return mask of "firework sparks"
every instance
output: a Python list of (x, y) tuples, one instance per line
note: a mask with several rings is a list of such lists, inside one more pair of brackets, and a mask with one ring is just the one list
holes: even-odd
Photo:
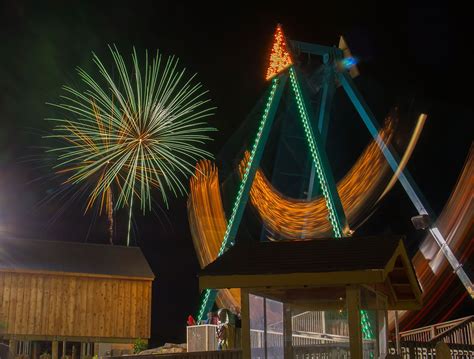
[(205, 118), (213, 114), (213, 110), (200, 83), (194, 83), (194, 76), (187, 76), (185, 70), (178, 67), (178, 59), (172, 56), (167, 58), (158, 53), (151, 59), (146, 52), (144, 69), (140, 68), (135, 49), (132, 55), (132, 72), (128, 69), (124, 60), (115, 47), (110, 49), (114, 62), (115, 80), (95, 54), (92, 58), (99, 72), (98, 80), (79, 67), (78, 74), (85, 88), (81, 91), (65, 85), (63, 103), (51, 104), (66, 113), (66, 117), (47, 119), (54, 122), (54, 132), (49, 138), (59, 139), (61, 144), (53, 149), (57, 159), (55, 172), (66, 176), (65, 184), (77, 185), (87, 189), (88, 197), (85, 211), (96, 205), (107, 214), (112, 227), (111, 208), (132, 207), (134, 197), (138, 201), (143, 212), (151, 209), (151, 190), (158, 188), (166, 204), (170, 193), (177, 195), (185, 193), (184, 180), (193, 173), (196, 160), (213, 156), (201, 147), (209, 139), (208, 132), (216, 130), (206, 124)]

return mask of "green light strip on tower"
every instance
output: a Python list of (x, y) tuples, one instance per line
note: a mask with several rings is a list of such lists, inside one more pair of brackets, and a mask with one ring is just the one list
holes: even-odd
[[(265, 126), (273, 99), (279, 82), (278, 77), (275, 77), (272, 81), (272, 85), (260, 123), (250, 154), (250, 156), (246, 166), (234, 204), (232, 211), (220, 249), (218, 253), (218, 257), (223, 254), (228, 244), (230, 232), (234, 222), (238, 207), (239, 207), (243, 194), (245, 185), (248, 179), (249, 173), (263, 130)], [(211, 290), (206, 288), (198, 314), (198, 319), (202, 319), (204, 315), (204, 311), (210, 296)]]
[[(374, 339), (374, 335), (373, 330), (370, 324), (370, 322), (367, 311), (365, 310), (360, 310), (361, 318), (361, 325), (362, 329), (363, 339), (373, 340)], [(374, 358), (374, 354), (371, 350), (371, 352), (369, 352), (369, 357), (370, 359)]]
[[(306, 137), (307, 138), (311, 153), (317, 174), (329, 214), (329, 218), (334, 234), (336, 238), (342, 238), (343, 236), (342, 226), (336, 213), (335, 209), (335, 205), (329, 193), (327, 182), (324, 172), (320, 155), (317, 148), (314, 134), (310, 126), (309, 118), (296, 77), (295, 69), (292, 66), (289, 71), (290, 73), (290, 80), (296, 99), (298, 109), (303, 125)], [(364, 339), (374, 339), (373, 331), (370, 325), (368, 314), (365, 310), (361, 310), (361, 323)]]
[(364, 339), (374, 339), (373, 331), (371, 326), (367, 311), (363, 310), (360, 311), (361, 315), (361, 322), (363, 335)]
[(272, 103), (278, 84), (278, 79), (277, 77), (273, 79), (271, 89), (258, 130), (251, 151), (249, 159), (247, 163), (246, 167), (234, 204), (231, 216), (229, 220), (222, 244), (218, 253), (218, 257), (223, 253), (227, 245), (229, 238), (229, 234), (233, 224), (244, 190), (245, 185), (247, 181), (250, 169), (262, 134), (269, 112)]
[(204, 311), (207, 305), (211, 291), (210, 289), (205, 289), (203, 299), (202, 297), (201, 305), (199, 310), (197, 319), (199, 320), (203, 320), (204, 316)]
[(329, 192), (327, 181), (324, 172), (320, 155), (317, 148), (314, 134), (310, 127), (309, 118), (302, 96), (301, 91), (298, 85), (294, 68), (292, 66), (289, 71), (290, 73), (290, 80), (296, 99), (298, 109), (302, 122), (313, 160), (316, 170), (318, 178), (329, 214), (329, 218), (335, 237), (339, 238), (343, 237), (342, 226), (336, 213), (335, 206)]

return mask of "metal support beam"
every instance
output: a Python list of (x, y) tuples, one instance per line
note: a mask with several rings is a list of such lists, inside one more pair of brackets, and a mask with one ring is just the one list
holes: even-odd
[(334, 70), (325, 64), (323, 84), (321, 92), (321, 104), (319, 109), (318, 118), (318, 128), (321, 140), (324, 147), (326, 144), (327, 136), (329, 124), (330, 116), (330, 112), (332, 101), (335, 91)]
[(298, 41), (291, 40), (290, 43), (292, 46), (294, 50), (315, 55), (322, 56), (328, 54), (332, 51), (336, 50), (336, 51), (340, 52), (341, 56), (343, 56), (343, 54), (342, 50), (336, 48), (314, 44)]
[(220, 255), (234, 242), (249, 196), (250, 190), (264, 150), (280, 101), (288, 77), (286, 74), (282, 74), (272, 82), (270, 93), (262, 118), (259, 128), (250, 153), (250, 158), (237, 195), (221, 248), (218, 255)]
[[(326, 65), (324, 65), (323, 82), (321, 93), (321, 99), (317, 118), (318, 122), (317, 125), (323, 149), (325, 148), (330, 120), (330, 112), (332, 101), (335, 91), (334, 70)], [(313, 162), (311, 169), (309, 184), (307, 194), (307, 200), (310, 200), (320, 189), (320, 188), (316, 174), (316, 169)], [(328, 62), (328, 56), (324, 56), (324, 61)], [(313, 129), (315, 126), (313, 123)]]
[[(429, 231), (442, 251), (445, 257), (467, 290), (470, 296), (474, 299), (474, 291), (472, 282), (464, 270), (445, 240), (435, 223), (435, 216), (414, 180), (411, 176), (406, 168), (399, 172), (398, 179), (415, 207), (420, 215), (429, 215), (433, 224), (430, 226)], [(397, 173), (400, 163), (400, 158), (390, 144), (386, 144), (379, 135), (380, 127), (371, 111), (353, 82), (349, 74), (345, 71), (337, 72), (337, 76), (340, 82), (372, 136), (375, 140), (393, 171)]]
[[(227, 228), (219, 251), (218, 256), (222, 255), (234, 242), (244, 211), (248, 201), (250, 190), (264, 150), (277, 110), (288, 76), (285, 72), (272, 80), (269, 94), (266, 105), (263, 112), (261, 122), (252, 147), (250, 153), (250, 157), (244, 174), (233, 206), (231, 215), (228, 221)], [(207, 289), (202, 293), (201, 304), (197, 317), (198, 320), (202, 320), (204, 316), (212, 307), (218, 292), (213, 289)]]
[(336, 185), (325, 150), (319, 135), (319, 131), (313, 128), (311, 118), (311, 112), (309, 108), (309, 102), (306, 97), (298, 80), (296, 71), (293, 66), (289, 71), (293, 90), (295, 91), (296, 100), (302, 122), (315, 167), (317, 175), (328, 209), (330, 222), (334, 232), (335, 237), (339, 238), (345, 236), (349, 231), (349, 227), (337, 189)]

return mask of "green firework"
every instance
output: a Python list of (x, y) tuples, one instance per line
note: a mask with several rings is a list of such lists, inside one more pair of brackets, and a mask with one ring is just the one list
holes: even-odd
[(93, 59), (98, 71), (97, 79), (82, 69), (77, 70), (84, 88), (80, 90), (64, 85), (65, 94), (60, 104), (50, 104), (65, 112), (65, 117), (47, 119), (54, 122), (53, 134), (47, 137), (59, 139), (61, 144), (52, 149), (57, 159), (55, 171), (66, 176), (65, 183), (86, 187), (88, 196), (86, 211), (97, 203), (101, 209), (111, 206), (110, 193), (114, 193), (114, 208), (131, 207), (135, 197), (139, 201), (142, 212), (151, 209), (153, 188), (158, 188), (166, 204), (170, 192), (176, 195), (185, 193), (184, 181), (193, 173), (196, 160), (213, 156), (201, 147), (210, 139), (208, 133), (216, 130), (207, 124), (206, 120), (214, 111), (201, 84), (194, 81), (195, 75), (188, 77), (184, 68), (180, 68), (177, 57), (165, 57), (157, 52), (155, 57), (150, 58), (146, 52), (144, 65), (142, 70), (137, 55), (133, 50), (131, 72), (116, 48), (110, 48), (114, 63), (113, 72), (109, 72), (97, 56), (93, 53)]

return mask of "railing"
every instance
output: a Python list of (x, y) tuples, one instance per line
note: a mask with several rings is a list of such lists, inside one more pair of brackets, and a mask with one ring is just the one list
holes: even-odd
[(464, 344), (473, 345), (474, 343), (474, 315), (458, 319), (429, 326), (419, 328), (399, 333), (402, 341), (422, 342), (441, 341), (448, 343)]
[[(215, 351), (193, 352), (175, 353), (161, 354), (139, 355), (127, 356), (124, 358), (142, 359), (242, 359), (242, 350), (224, 350), (222, 351)], [(125, 359), (122, 357), (106, 357), (106, 359)]]
[(322, 333), (326, 332), (325, 320), (325, 316), (323, 311), (306, 311), (292, 316), (292, 326), (293, 330), (312, 332), (318, 332)]
[[(218, 342), (216, 334), (217, 325), (207, 324), (202, 325), (188, 326), (187, 329), (187, 352), (213, 351), (216, 351)], [(229, 349), (240, 349), (241, 335), (241, 329), (233, 326), (228, 326), (228, 343)]]
[(436, 342), (442, 341), (446, 343), (453, 344), (474, 345), (474, 316), (471, 316), (460, 322), (456, 325), (448, 329), (441, 332), (431, 339), (431, 342), (438, 343)]
[[(298, 359), (337, 359), (335, 358), (345, 359), (350, 357), (349, 348), (349, 337), (344, 336), (330, 335), (322, 333), (298, 332), (293, 332), (292, 341), (292, 346), (293, 358)], [(265, 358), (265, 349), (268, 357), (283, 357), (283, 336), (281, 332), (271, 331), (266, 331), (266, 343), (265, 340), (265, 332), (262, 330), (251, 330), (250, 335), (252, 358)], [(363, 340), (363, 358), (369, 359), (374, 357), (375, 351), (375, 340)]]
[[(342, 343), (349, 342), (349, 336), (344, 336), (322, 333), (318, 333), (302, 331), (297, 331), (293, 330), (292, 337), (292, 346), (307, 346), (330, 343)], [(281, 331), (277, 331), (267, 330), (266, 335), (267, 345), (272, 346), (283, 346), (283, 335)], [(251, 347), (259, 347), (263, 346), (265, 332), (262, 330), (251, 329), (250, 331)]]
[[(350, 350), (349, 343), (341, 343), (329, 343), (316, 345), (306, 346), (293, 346), (292, 351), (294, 359), (350, 359)], [(375, 357), (374, 352), (374, 342), (364, 342), (363, 349), (363, 359), (369, 359)]]
[[(292, 328), (294, 332), (296, 331), (316, 333), (323, 333), (331, 335), (348, 336), (349, 332), (347, 320), (336, 320), (332, 319), (326, 322), (326, 315), (324, 311), (306, 311), (292, 316)], [(269, 326), (271, 330), (281, 331), (283, 327), (283, 322), (279, 321)]]
[[(348, 343), (329, 343), (331, 344), (326, 344), (302, 346), (293, 346), (291, 350), (292, 352), (292, 358), (297, 359), (350, 359), (350, 349)], [(276, 358), (283, 358), (284, 356), (282, 347), (279, 351), (274, 348), (267, 348), (267, 357)], [(252, 348), (251, 350), (253, 359), (265, 359), (265, 348)], [(367, 359), (374, 358), (373, 348), (364, 347), (363, 354), (363, 359)]]
[(216, 325), (207, 324), (203, 325), (187, 326), (187, 351), (192, 352), (213, 351), (217, 350)]
[[(446, 343), (450, 350), (452, 358), (474, 358), (474, 315), (463, 318), (401, 333), (401, 357), (406, 359), (413, 358), (436, 358), (436, 343), (441, 342)], [(345, 336), (311, 332), (301, 331), (292, 331), (293, 358), (298, 359), (348, 358), (349, 354), (349, 338)], [(204, 346), (188, 347), (188, 352), (194, 351), (206, 359), (235, 359), (235, 357), (216, 357), (217, 353), (240, 352), (236, 351), (214, 352), (216, 344), (215, 333), (215, 326), (202, 326), (202, 328), (196, 327), (190, 327), (194, 332), (192, 342)], [(252, 329), (250, 333), (251, 346), (253, 354), (265, 354), (265, 346), (270, 350), (282, 351), (283, 345), (283, 335), (281, 330), (266, 330), (266, 344), (265, 341), (265, 331)], [(375, 349), (375, 343), (364, 340), (364, 357), (368, 358)], [(394, 344), (390, 342), (389, 354), (395, 354)], [(211, 354), (211, 356), (203, 356), (202, 352)], [(184, 358), (184, 354), (180, 354), (180, 358)], [(213, 352), (205, 352), (209, 349)], [(195, 353), (184, 353), (190, 355)], [(188, 336), (188, 346), (190, 342)]]
[[(400, 358), (407, 359), (436, 359), (436, 343), (432, 342), (401, 342), (401, 349)], [(448, 344), (450, 352), (451, 358), (457, 359), (461, 359), (474, 358), (474, 346), (472, 345)], [(388, 354), (394, 355), (396, 354), (395, 343), (389, 342)]]

